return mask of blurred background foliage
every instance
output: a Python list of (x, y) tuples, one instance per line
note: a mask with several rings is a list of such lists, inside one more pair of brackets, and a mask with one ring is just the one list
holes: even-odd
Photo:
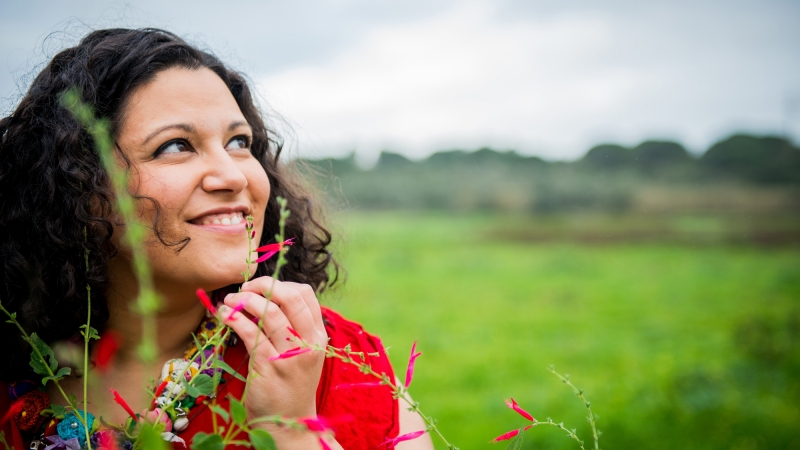
[[(546, 368), (550, 363), (584, 389), (600, 417), (601, 448), (704, 449), (800, 449), (800, 149), (783, 138), (734, 135), (715, 144), (700, 156), (690, 154), (677, 142), (647, 141), (633, 148), (610, 144), (596, 146), (575, 162), (552, 162), (507, 151), (443, 151), (419, 162), (385, 151), (373, 168), (361, 169), (352, 158), (298, 161), (296, 167), (310, 175), (329, 201), (330, 220), (339, 239), (338, 255), (348, 272), (346, 283), (322, 299), (383, 337), (399, 375), (403, 374), (411, 343), (417, 339), (422, 353), (411, 392), (461, 449), (506, 447), (488, 443), (493, 437), (523, 424), (520, 418), (504, 406), (503, 399), (512, 396), (538, 419), (551, 418), (577, 430), (587, 443), (592, 437), (581, 404)], [(528, 430), (523, 449), (569, 449), (577, 446), (556, 429)]]

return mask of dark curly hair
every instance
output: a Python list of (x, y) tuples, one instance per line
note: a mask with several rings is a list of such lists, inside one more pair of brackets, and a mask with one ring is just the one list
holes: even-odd
[[(69, 88), (77, 87), (84, 101), (94, 106), (98, 115), (110, 119), (113, 133), (118, 129), (127, 97), (137, 88), (153, 80), (158, 72), (174, 67), (211, 69), (225, 82), (253, 131), (252, 154), (260, 161), (270, 180), (271, 188), (262, 236), (265, 244), (278, 232), (279, 208), (276, 197), (286, 198), (291, 212), (284, 232), (296, 238), (280, 277), (284, 280), (306, 283), (320, 291), (336, 282), (339, 268), (328, 248), (332, 236), (317, 218), (316, 205), (293, 172), (279, 160), (283, 143), (277, 134), (265, 125), (244, 76), (227, 68), (217, 57), (193, 47), (172, 33), (156, 29), (109, 29), (91, 32), (76, 46), (59, 52), (38, 75), (12, 115), (0, 120), (0, 300), (7, 310), (16, 311), (18, 320), (29, 333), (36, 332), (46, 343), (73, 338), (87, 317), (86, 286), (92, 287), (92, 324), (101, 330), (109, 317), (104, 295), (109, 285), (107, 265), (117, 251), (111, 240), (114, 196), (106, 173), (102, 167), (90, 136), (59, 102), (59, 95)], [(0, 365), (0, 379), (7, 381), (28, 377), (30, 348), (22, 341), (15, 326), (0, 322), (0, 342), (4, 342), (4, 363)], [(159, 233), (157, 214), (153, 227), (162, 242), (178, 251), (188, 242), (165, 242)], [(270, 263), (259, 267), (257, 276), (273, 272)], [(85, 248), (89, 250), (88, 269), (84, 261)]]

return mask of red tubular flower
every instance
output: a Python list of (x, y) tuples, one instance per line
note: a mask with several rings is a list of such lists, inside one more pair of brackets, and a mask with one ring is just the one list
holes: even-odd
[(353, 420), (353, 416), (348, 414), (344, 414), (331, 419), (327, 419), (319, 416), (299, 418), (297, 422), (304, 424), (310, 432), (311, 431), (321, 433), (333, 431), (332, 425), (335, 423), (348, 422)]
[(158, 398), (163, 392), (167, 386), (168, 385), (168, 381), (164, 380), (166, 381), (162, 381), (156, 389), (154, 393), (154, 396), (151, 405), (151, 409), (158, 407), (156, 402)]
[(265, 253), (261, 256), (256, 260), (256, 263), (260, 263), (267, 260), (276, 254), (285, 246), (290, 246), (294, 244), (294, 238), (290, 238), (280, 243), (274, 243), (265, 245), (256, 249), (257, 253)]
[(490, 442), (495, 443), (502, 441), (507, 440), (508, 440), (516, 436), (520, 433), (521, 429), (517, 429), (510, 431), (499, 436), (495, 438)]
[(94, 361), (96, 369), (102, 372), (108, 369), (113, 358), (119, 347), (119, 339), (118, 334), (110, 330), (102, 334), (95, 347)]
[(427, 432), (424, 429), (419, 431), (413, 432), (402, 435), (392, 439), (388, 439), (381, 444), (381, 446), (391, 443), (393, 446), (400, 442), (411, 440), (415, 439)]
[(323, 432), (332, 431), (330, 424), (326, 419), (316, 416), (318, 417), (310, 417), (302, 418), (298, 419), (298, 422), (304, 424), (308, 430), (316, 432)]
[(195, 292), (201, 302), (206, 308), (209, 311), (214, 315), (217, 315), (217, 310), (213, 304), (211, 300), (204, 290), (199, 289)]
[(231, 320), (232, 316), (233, 317), (234, 313), (241, 311), (245, 306), (247, 301), (243, 300), (242, 301), (235, 305), (234, 305), (226, 319), (227, 320)]
[(412, 346), (411, 353), (408, 364), (406, 376), (404, 385), (406, 389), (410, 386), (413, 377), (415, 360), (421, 355), (421, 352), (416, 352), (416, 346), (417, 342), (415, 341)]
[(268, 358), (269, 361), (273, 361), (281, 359), (286, 359), (308, 352), (312, 351), (312, 348), (308, 347), (300, 348), (302, 347), (296, 347), (278, 355), (273, 356)]
[(533, 416), (523, 409), (519, 407), (516, 401), (511, 397), (510, 400), (506, 400), (505, 402), (507, 406), (515, 411), (523, 417), (530, 421), (535, 422)]
[(496, 443), (504, 440), (508, 440), (516, 436), (521, 432), (523, 432), (533, 427), (533, 425), (528, 425), (521, 429), (512, 430), (493, 439), (490, 443)]
[(291, 326), (287, 327), (288, 331), (295, 337), (301, 340), (302, 342), (302, 338)]
[(23, 403), (19, 401), (14, 402), (11, 406), (7, 412), (0, 421), (0, 425), (3, 425), (14, 416), (22, 411)]
[(116, 439), (112, 431), (109, 430), (97, 431), (97, 442), (99, 450), (119, 450), (118, 443), (117, 445)]
[(131, 417), (134, 421), (138, 421), (137, 416), (130, 407), (120, 395), (117, 391), (113, 389), (108, 390), (114, 395), (114, 401), (120, 405)]

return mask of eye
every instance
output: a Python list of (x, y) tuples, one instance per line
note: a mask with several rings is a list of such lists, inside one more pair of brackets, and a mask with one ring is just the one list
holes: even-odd
[(165, 143), (156, 151), (155, 156), (163, 154), (174, 154), (182, 152), (189, 151), (190, 147), (186, 141), (182, 139), (174, 139), (176, 140), (169, 141)]
[(243, 135), (239, 135), (231, 139), (226, 146), (226, 149), (230, 150), (237, 149), (250, 149), (250, 140), (249, 136)]

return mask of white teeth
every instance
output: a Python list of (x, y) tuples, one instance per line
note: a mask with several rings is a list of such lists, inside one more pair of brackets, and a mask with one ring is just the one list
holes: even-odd
[(207, 216), (202, 219), (202, 225), (221, 225), (225, 226), (234, 225), (238, 225), (244, 220), (242, 212), (233, 212), (235, 213), (219, 214), (215, 214)]

